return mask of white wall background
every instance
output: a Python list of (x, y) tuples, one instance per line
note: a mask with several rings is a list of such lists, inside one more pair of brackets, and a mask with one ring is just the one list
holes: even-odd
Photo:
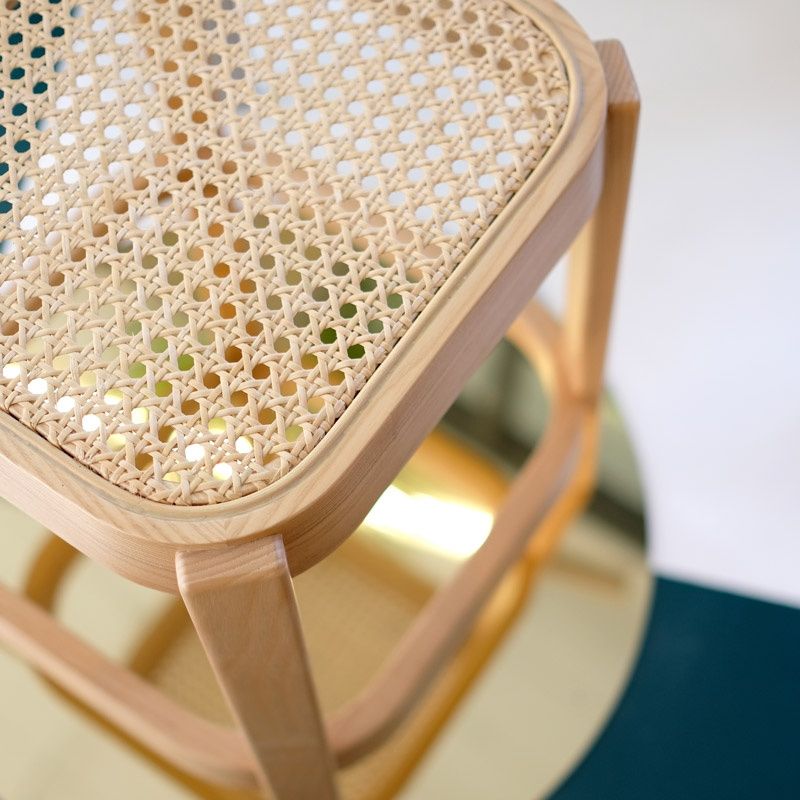
[(800, 187), (800, 3), (790, 0), (682, 0), (567, 0), (564, 4), (593, 38), (620, 38), (626, 46), (643, 99), (639, 146), (611, 345), (608, 379), (626, 419), (643, 476), (651, 563), (657, 573), (800, 606)]

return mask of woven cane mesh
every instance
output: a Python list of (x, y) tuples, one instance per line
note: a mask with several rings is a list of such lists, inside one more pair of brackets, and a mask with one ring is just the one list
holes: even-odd
[(555, 46), (529, 19), (497, 0), (299, 0), (215, 0), (201, 3), (151, 0), (5, 0), (0, 13), (0, 186), (0, 293), (2, 369), (0, 407), (109, 481), (139, 495), (170, 504), (206, 504), (242, 497), (286, 475), (322, 438), (555, 141), (566, 114), (568, 81)]

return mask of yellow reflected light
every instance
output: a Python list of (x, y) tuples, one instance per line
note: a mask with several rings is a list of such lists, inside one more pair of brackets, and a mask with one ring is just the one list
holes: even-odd
[(365, 519), (365, 523), (380, 534), (428, 549), (455, 560), (462, 560), (473, 554), (488, 537), (493, 521), (493, 514), (485, 509), (443, 499), (424, 493), (407, 494), (395, 486), (390, 486), (383, 494)]

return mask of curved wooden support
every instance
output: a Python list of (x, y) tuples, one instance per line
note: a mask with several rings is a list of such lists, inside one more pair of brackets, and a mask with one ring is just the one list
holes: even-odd
[(461, 569), (455, 578), (431, 600), (403, 640), (382, 672), (360, 696), (334, 715), (329, 725), (329, 737), (341, 764), (347, 765), (381, 743), (403, 719), (441, 666), (462, 642), (486, 601), (508, 570), (524, 553), (532, 532), (545, 516), (557, 493), (563, 489), (580, 445), (582, 418), (577, 408), (566, 414), (551, 429), (537, 452), (537, 457), (526, 465), (497, 517), (491, 534), (480, 550)]
[(52, 534), (40, 552), (27, 577), (23, 593), (42, 608), (47, 610), (52, 609), (58, 589), (68, 570), (80, 554), (71, 544)]
[(212, 724), (188, 712), (167, 698), (152, 686), (126, 669), (118, 666), (66, 631), (45, 611), (26, 598), (0, 585), (0, 641), (30, 663), (34, 667), (87, 706), (98, 711), (122, 730), (164, 754), (187, 771), (208, 780), (253, 787), (256, 764), (242, 735), (237, 731)]

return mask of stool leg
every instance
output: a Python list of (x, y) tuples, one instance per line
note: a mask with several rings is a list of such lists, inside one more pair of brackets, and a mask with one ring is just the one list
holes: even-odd
[(596, 47), (604, 68), (608, 89), (608, 107), (605, 135), (605, 154), (603, 190), (593, 215), (576, 240), (571, 253), (567, 306), (564, 329), (570, 384), (578, 397), (595, 403), (602, 390), (602, 373), (618, 262), (624, 224), (640, 106), (639, 95), (622, 45), (615, 40), (596, 42)]
[(262, 771), (261, 783), (271, 790), (277, 800), (335, 800), (339, 796), (335, 787), (333, 760), (328, 747), (306, 653), (292, 583), (280, 536), (274, 536), (230, 548), (179, 552), (176, 559), (179, 588), (217, 678), (242, 729), (250, 743)]

